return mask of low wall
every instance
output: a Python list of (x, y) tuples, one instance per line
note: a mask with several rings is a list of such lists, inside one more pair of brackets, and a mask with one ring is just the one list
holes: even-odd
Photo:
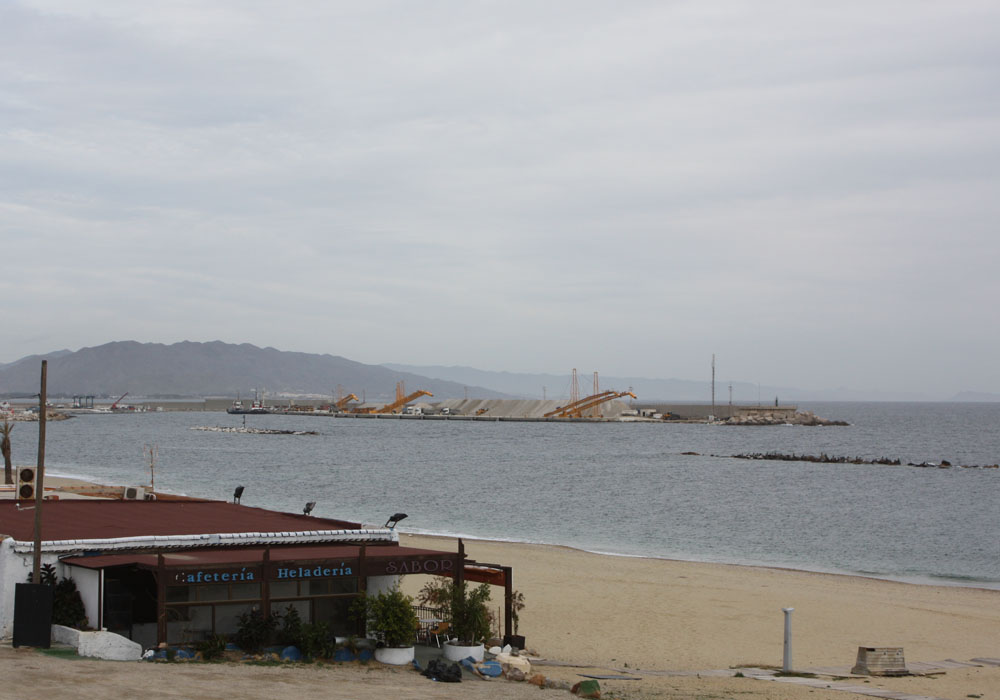
[(80, 656), (109, 660), (130, 661), (139, 661), (143, 652), (141, 645), (117, 634), (105, 631), (81, 631), (59, 625), (52, 625), (52, 639), (56, 642), (76, 647)]

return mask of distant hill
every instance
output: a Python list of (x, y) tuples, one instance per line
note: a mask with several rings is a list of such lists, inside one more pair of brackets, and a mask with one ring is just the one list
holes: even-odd
[[(548, 398), (569, 397), (570, 371), (563, 374), (534, 374), (488, 371), (458, 366), (423, 366), (389, 363), (382, 366), (398, 371), (412, 372), (444, 380), (486, 387), (524, 398), (543, 398), (543, 385)], [(734, 402), (747, 404), (759, 402), (772, 404), (777, 396), (783, 404), (809, 401), (931, 401), (943, 399), (914, 392), (884, 392), (846, 389), (816, 390), (760, 385), (754, 383), (733, 381), (732, 396)], [(600, 375), (600, 388), (622, 391), (630, 388), (637, 394), (639, 403), (680, 401), (685, 402), (711, 402), (711, 380), (662, 379), (630, 376), (622, 377)], [(716, 403), (723, 404), (728, 403), (730, 382), (716, 380)], [(591, 373), (580, 373), (579, 378), (581, 395), (589, 394), (592, 388)], [(952, 400), (971, 400), (986, 401), (992, 399), (959, 399)]]
[[(440, 379), (501, 390), (518, 397), (539, 399), (543, 398), (543, 386), (547, 398), (553, 399), (570, 396), (570, 372), (561, 375), (551, 374), (532, 374), (488, 371), (467, 367), (419, 366), (389, 363), (382, 366), (398, 371), (416, 372)], [(599, 379), (601, 388), (622, 391), (631, 388), (639, 397), (640, 402), (659, 400), (709, 402), (711, 398), (711, 381), (630, 377), (617, 377), (600, 375)], [(742, 401), (756, 400), (758, 391), (757, 384), (733, 382), (734, 397)], [(592, 389), (592, 373), (580, 373), (579, 378), (581, 396), (589, 394)], [(728, 383), (716, 382), (716, 398), (720, 403), (728, 400)], [(771, 393), (771, 402), (775, 396)]]
[[(94, 395), (116, 397), (126, 392), (133, 396), (165, 396), (188, 397), (250, 395), (254, 388), (264, 388), (270, 396), (279, 393), (331, 395), (339, 383), (345, 390), (374, 401), (394, 399), (397, 380), (406, 381), (406, 391), (428, 390), (438, 399), (465, 397), (466, 385), (375, 365), (367, 365), (338, 356), (290, 352), (244, 344), (181, 342), (170, 345), (119, 341), (73, 351), (66, 350), (23, 358), (0, 368), (0, 395), (29, 395), (38, 393), (41, 359), (48, 359), (47, 390), (50, 396)], [(468, 386), (468, 395), (485, 398), (509, 398), (505, 393), (476, 386)]]

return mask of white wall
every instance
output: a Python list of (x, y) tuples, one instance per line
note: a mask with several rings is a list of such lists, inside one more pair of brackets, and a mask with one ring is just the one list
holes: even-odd
[[(31, 572), (33, 567), (33, 558), (31, 553), (19, 554), (14, 551), (12, 538), (7, 538), (0, 541), (0, 639), (9, 639), (13, 633), (13, 625), (15, 594), (15, 584), (28, 582), (28, 576)], [(53, 554), (49, 555), (43, 554), (40, 563), (57, 565), (58, 571), (58, 556)]]
[(101, 622), (98, 618), (99, 611), (100, 577), (100, 571), (68, 565), (63, 565), (59, 576), (73, 579), (81, 596), (84, 604), (89, 626), (94, 629), (101, 629)]
[(381, 592), (388, 592), (399, 583), (400, 576), (396, 575), (386, 575), (384, 576), (371, 576), (367, 577), (367, 591), (368, 595), (376, 595)]

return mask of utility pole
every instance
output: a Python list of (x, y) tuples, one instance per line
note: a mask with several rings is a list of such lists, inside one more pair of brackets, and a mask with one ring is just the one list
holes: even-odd
[(32, 577), (32, 583), (40, 585), (42, 524), (42, 512), (44, 481), (44, 469), (47, 387), (47, 360), (41, 360), (41, 375), (39, 401), (39, 423), (38, 452), (36, 468), (36, 481), (34, 527), (33, 568)]
[[(145, 449), (148, 455), (150, 470), (150, 491), (155, 491), (155, 464), (157, 453), (157, 448), (155, 444), (146, 445)], [(245, 413), (244, 415), (244, 422), (245, 420)]]

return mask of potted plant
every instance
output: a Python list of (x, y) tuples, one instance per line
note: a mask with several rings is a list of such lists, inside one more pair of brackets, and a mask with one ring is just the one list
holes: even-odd
[(415, 631), (419, 623), (417, 616), (413, 609), (413, 598), (402, 593), (397, 586), (389, 590), (380, 592), (374, 596), (364, 595), (358, 600), (356, 611), (367, 622), (369, 633), (380, 634), (385, 646), (381, 646), (374, 651), (376, 660), (386, 664), (399, 665), (410, 663), (414, 658), (413, 642), (415, 637)]
[(444, 654), (447, 659), (457, 661), (471, 656), (475, 661), (482, 661), (484, 657), (484, 641), (490, 634), (490, 621), (487, 603), (490, 593), (489, 584), (482, 584), (474, 589), (470, 589), (464, 581), (460, 583), (451, 582), (451, 593), (447, 606), (451, 621), (451, 628), (456, 638), (444, 644)]

